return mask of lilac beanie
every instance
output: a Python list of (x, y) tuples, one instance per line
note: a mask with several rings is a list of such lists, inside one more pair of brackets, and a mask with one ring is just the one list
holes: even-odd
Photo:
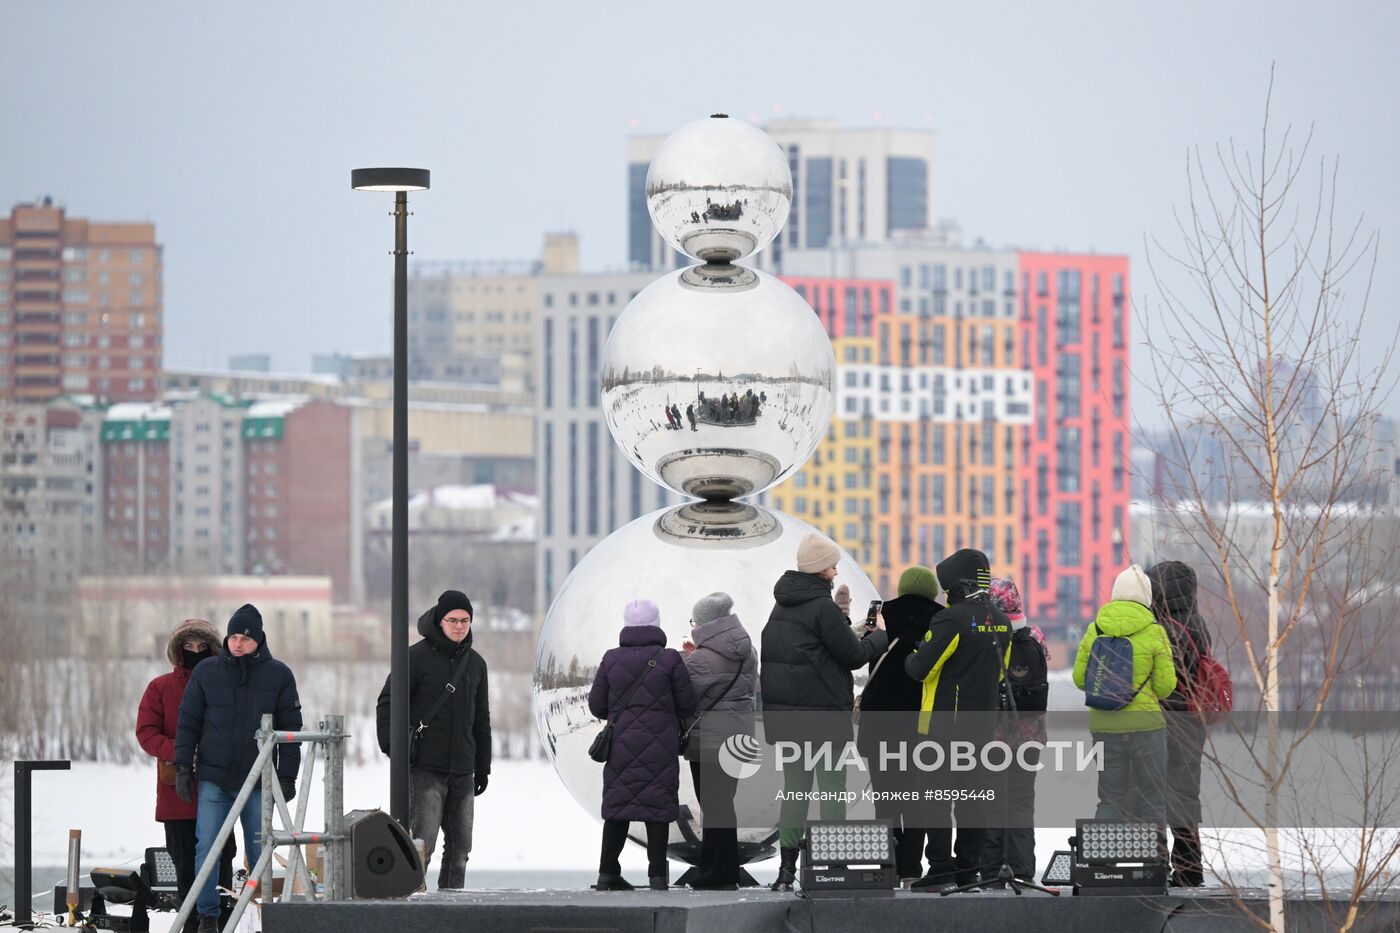
[(659, 626), (659, 609), (651, 600), (639, 599), (628, 603), (624, 611), (624, 625), (629, 626)]

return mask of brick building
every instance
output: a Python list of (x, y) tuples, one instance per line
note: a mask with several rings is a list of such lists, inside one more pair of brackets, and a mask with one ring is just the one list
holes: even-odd
[(101, 223), (70, 217), (46, 197), (41, 203), (15, 205), (8, 218), (0, 218), (0, 399), (42, 403), (64, 394), (90, 393), (103, 402), (154, 399), (162, 356), (162, 252), (151, 223)]

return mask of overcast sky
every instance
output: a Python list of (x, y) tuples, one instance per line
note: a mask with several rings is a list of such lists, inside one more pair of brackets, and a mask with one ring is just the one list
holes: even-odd
[[(390, 197), (350, 191), (348, 170), (359, 165), (404, 164), (431, 168), (433, 190), (412, 197), (411, 245), (419, 259), (535, 258), (545, 230), (578, 231), (586, 269), (618, 268), (625, 262), (625, 139), (630, 132), (664, 132), (716, 110), (763, 120), (776, 114), (833, 118), (847, 125), (929, 126), (938, 133), (937, 212), (990, 243), (1131, 254), (1136, 298), (1150, 300), (1143, 236), (1173, 237), (1172, 208), (1185, 202), (1184, 160), (1188, 147), (1257, 139), (1270, 65), (1276, 62), (1275, 121), (1315, 125), (1314, 154), (1340, 156), (1339, 214), (1388, 235), (1400, 227), (1400, 186), (1396, 182), (1400, 4), (1251, 2), (955, 3), (910, 2), (674, 3), (260, 2), (110, 4), (0, 0), (0, 197), (5, 207), (49, 193), (77, 217), (154, 221), (165, 250), (166, 362), (172, 366), (221, 367), (232, 352), (268, 351), (278, 369), (304, 369), (315, 351), (387, 352), (390, 345)], [(1375, 337), (1391, 338), (1400, 286), (1392, 246), (1383, 238), (1371, 309)]]

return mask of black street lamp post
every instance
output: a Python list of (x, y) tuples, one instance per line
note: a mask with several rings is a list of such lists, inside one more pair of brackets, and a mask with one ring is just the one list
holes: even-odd
[(391, 591), (391, 659), (390, 698), (391, 702), (390, 815), (407, 828), (409, 820), (409, 770), (408, 751), (410, 726), (408, 680), (409, 617), (408, 604), (408, 537), (407, 298), (407, 192), (429, 189), (429, 170), (393, 167), (352, 169), (352, 189), (395, 192), (394, 303)]

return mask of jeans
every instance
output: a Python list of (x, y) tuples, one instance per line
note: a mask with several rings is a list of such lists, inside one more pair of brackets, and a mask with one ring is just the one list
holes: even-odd
[[(163, 824), (167, 851), (175, 867), (179, 900), (182, 904), (192, 885), (197, 871), (196, 850), (196, 820), (165, 820)], [(232, 865), (236, 850), (233, 834), (230, 834), (220, 858), (217, 876), (219, 886), (227, 888), (232, 887)], [(185, 933), (195, 933), (199, 917), (197, 912), (191, 912), (184, 927)]]
[[(599, 868), (600, 875), (619, 876), (621, 872), (619, 857), (625, 844), (630, 823), (626, 820), (604, 820)], [(667, 856), (670, 822), (644, 822), (646, 829), (649, 878), (665, 878), (669, 876)]]
[(465, 868), (472, 846), (475, 786), (473, 774), (450, 774), (422, 769), (410, 769), (410, 831), (413, 837), (424, 841), (424, 876), (435, 849), (439, 828), (444, 838), (442, 861), (438, 876), (438, 889), (461, 889), (464, 885)]
[[(804, 837), (806, 820), (810, 803), (808, 799), (792, 799), (793, 795), (805, 795), (812, 790), (814, 776), (818, 788), (828, 796), (845, 791), (845, 772), (841, 769), (829, 769), (818, 767), (806, 771), (795, 762), (783, 767), (784, 798), (780, 807), (779, 843), (781, 848), (799, 848)], [(837, 799), (821, 799), (820, 804), (820, 818), (824, 821), (837, 821), (845, 819), (846, 813), (845, 801)]]
[[(195, 872), (202, 865), (221, 827), (231, 810), (238, 794), (224, 790), (214, 782), (200, 780), (196, 823)], [(259, 785), (253, 790), (240, 815), (244, 845), (250, 872), (255, 868), (261, 855), (261, 789)], [(217, 917), (220, 912), (220, 899), (218, 891), (218, 872), (211, 872), (204, 886), (199, 890), (196, 908), (199, 915)]]
[(1116, 733), (1092, 732), (1093, 739), (1104, 744), (1103, 768), (1098, 777), (1098, 802), (1095, 819), (1128, 820), (1156, 823), (1159, 827), (1165, 826), (1167, 809), (1165, 787), (1168, 757), (1166, 729), (1144, 732)]

